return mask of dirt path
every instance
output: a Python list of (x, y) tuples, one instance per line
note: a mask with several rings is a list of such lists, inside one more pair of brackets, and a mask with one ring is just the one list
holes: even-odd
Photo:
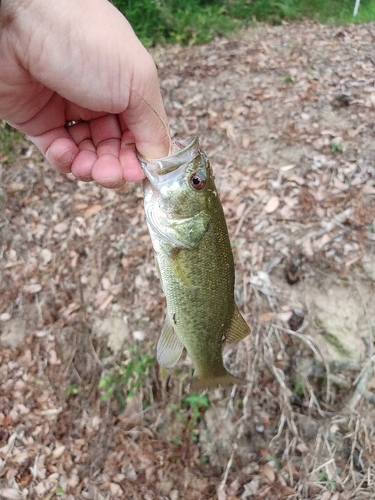
[[(191, 361), (186, 357), (173, 372), (146, 367), (146, 354), (154, 355), (155, 343), (163, 321), (164, 305), (143, 213), (141, 185), (131, 185), (114, 192), (64, 177), (52, 171), (28, 142), (15, 144), (16, 154), (0, 153), (0, 499), (149, 499), (304, 499), (341, 500), (374, 498), (375, 392), (373, 369), (375, 318), (375, 24), (335, 28), (305, 24), (250, 28), (231, 41), (218, 40), (201, 47), (156, 49), (154, 53), (173, 135), (184, 137), (198, 134), (215, 171), (235, 254), (238, 304), (253, 328), (253, 336), (225, 351), (225, 359), (232, 372), (250, 381), (246, 388), (215, 391), (194, 403), (185, 401), (192, 372)], [(141, 382), (135, 397), (121, 396), (127, 407), (120, 416), (115, 399), (100, 401), (99, 378), (115, 383), (113, 363), (122, 363), (122, 374), (134, 359), (139, 359), (139, 375), (128, 375), (127, 384)]]

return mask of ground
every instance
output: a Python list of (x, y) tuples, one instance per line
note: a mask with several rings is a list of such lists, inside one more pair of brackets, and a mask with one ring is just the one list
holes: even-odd
[(18, 137), (0, 153), (0, 361), (0, 499), (215, 499), (304, 499), (341, 500), (375, 498), (375, 385), (373, 380), (375, 269), (375, 24), (335, 27), (306, 22), (275, 27), (259, 25), (249, 27), (233, 40), (218, 39), (204, 46), (157, 48), (154, 53), (173, 138), (198, 135), (213, 167), (226, 216), (235, 259), (237, 303), (252, 328), (252, 335), (236, 345), (227, 345), (223, 359), (232, 373), (249, 381), (245, 386), (187, 398), (193, 367), (186, 356), (174, 371), (162, 369), (154, 362), (155, 344), (163, 322), (165, 304), (153, 260), (153, 253), (144, 218), (141, 184), (131, 184), (114, 192), (55, 173), (31, 144)]

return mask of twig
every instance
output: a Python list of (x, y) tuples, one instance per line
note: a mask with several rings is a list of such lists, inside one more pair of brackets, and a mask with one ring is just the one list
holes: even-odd
[(312, 475), (317, 472), (324, 467), (325, 467), (330, 464), (336, 461), (334, 460), (336, 459), (332, 458), (331, 459), (321, 465), (317, 467), (312, 471), (311, 471), (309, 475)]
[(327, 402), (329, 401), (330, 389), (331, 386), (330, 381), (330, 369), (329, 365), (322, 354), (317, 346), (315, 346), (313, 340), (308, 336), (304, 334), (292, 331), (292, 330), (278, 326), (279, 325), (272, 324), (273, 328), (279, 329), (290, 335), (294, 336), (307, 343), (317, 358), (320, 358), (324, 364), (326, 372), (327, 377), (327, 381), (326, 396)]
[(363, 394), (363, 396), (366, 400), (375, 405), (375, 393), (368, 390), (365, 390)]
[(348, 404), (349, 408), (354, 409), (357, 405), (367, 390), (368, 385), (374, 373), (374, 368), (373, 361), (374, 355), (369, 361), (357, 378), (355, 382), (357, 385), (353, 395)]
[(226, 466), (224, 473), (223, 478), (218, 489), (218, 493), (220, 492), (224, 492), (224, 488), (225, 488), (230, 469), (232, 465), (236, 452), (238, 448), (238, 442), (242, 436), (244, 429), (244, 423), (243, 423), (246, 419), (248, 415), (246, 410), (247, 406), (247, 402), (250, 396), (251, 387), (249, 383), (245, 395), (243, 402), (244, 412), (241, 418), (237, 422), (238, 426), (238, 430), (236, 438), (233, 444), (231, 454)]

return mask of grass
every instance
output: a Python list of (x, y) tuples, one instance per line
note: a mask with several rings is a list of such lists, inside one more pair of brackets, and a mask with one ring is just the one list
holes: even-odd
[(147, 377), (149, 368), (154, 364), (154, 358), (144, 353), (140, 352), (137, 344), (132, 344), (123, 353), (124, 358), (120, 365), (115, 364), (110, 371), (103, 376), (99, 383), (99, 387), (102, 391), (101, 401), (105, 401), (113, 397), (117, 403), (118, 413), (121, 414), (125, 409), (127, 401), (134, 396), (137, 391), (141, 386), (143, 382)]
[(126, 16), (144, 45), (151, 46), (161, 43), (179, 43), (189, 45), (205, 43), (219, 35), (229, 36), (240, 27), (259, 21), (264, 21), (279, 25), (282, 21), (299, 20), (306, 18), (316, 19), (322, 23), (346, 24), (355, 22), (361, 23), (375, 20), (375, 2), (371, 0), (361, 0), (357, 16), (353, 16), (355, 0), (211, 0), (186, 0), (182, 3), (178, 0), (112, 0), (114, 5)]
[(19, 144), (23, 138), (23, 134), (22, 134), (14, 129), (4, 121), (0, 119), (0, 149), (1, 153), (0, 155), (5, 157), (3, 161), (8, 164), (11, 164), (17, 154), (16, 150), (19, 146)]

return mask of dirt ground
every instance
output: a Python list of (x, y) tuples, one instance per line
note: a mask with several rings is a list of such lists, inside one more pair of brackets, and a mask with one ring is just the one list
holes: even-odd
[(151, 361), (163, 320), (165, 303), (155, 269), (152, 249), (144, 218), (141, 184), (132, 184), (114, 192), (55, 173), (26, 139), (15, 142), (13, 151), (0, 151), (0, 499), (184, 500), (289, 499), (341, 500), (375, 498), (375, 383), (374, 378), (375, 278), (375, 24), (341, 27), (331, 27), (310, 23), (250, 27), (230, 41), (220, 39), (199, 47), (167, 47), (153, 50), (173, 137), (200, 136), (201, 144), (211, 160), (226, 215), (235, 258), (237, 303), (253, 330), (251, 337), (225, 348), (224, 361), (232, 373), (249, 381), (244, 387), (218, 390), (187, 400), (192, 372), (191, 361), (186, 356), (174, 370), (164, 370)]

